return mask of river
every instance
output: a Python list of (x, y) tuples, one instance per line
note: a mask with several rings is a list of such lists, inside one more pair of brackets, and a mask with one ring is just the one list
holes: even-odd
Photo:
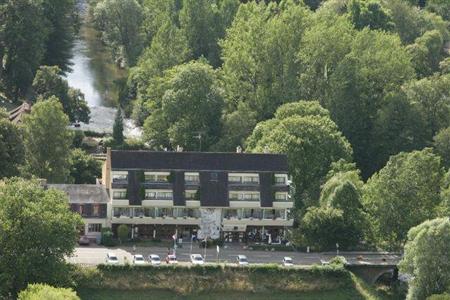
[[(87, 130), (102, 133), (111, 133), (117, 109), (118, 101), (118, 92), (114, 81), (123, 80), (127, 75), (126, 70), (118, 68), (113, 62), (107, 48), (101, 42), (98, 36), (98, 32), (92, 27), (87, 17), (84, 17), (84, 21), (72, 48), (71, 71), (66, 76), (69, 86), (79, 89), (83, 93), (91, 111), (90, 120), (89, 124), (81, 123), (80, 130)], [(141, 129), (136, 127), (130, 119), (124, 119), (124, 134), (128, 137), (141, 137)], [(80, 9), (87, 15), (84, 5)]]

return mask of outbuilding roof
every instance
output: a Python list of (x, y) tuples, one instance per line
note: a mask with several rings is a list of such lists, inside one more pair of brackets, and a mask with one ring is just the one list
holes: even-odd
[(119, 150), (111, 150), (111, 166), (113, 170), (165, 170), (196, 171), (218, 171), (265, 172), (288, 172), (287, 156), (282, 154), (261, 154), (243, 153), (201, 152), (180, 152), (158, 151), (141, 151)]
[(70, 203), (107, 203), (109, 198), (105, 187), (101, 185), (89, 184), (48, 184), (47, 187), (56, 189), (64, 191), (68, 195)]

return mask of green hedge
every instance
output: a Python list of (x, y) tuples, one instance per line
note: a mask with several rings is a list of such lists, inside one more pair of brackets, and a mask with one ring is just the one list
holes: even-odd
[(165, 265), (157, 266), (147, 265), (143, 266), (123, 265), (100, 265), (95, 268), (83, 267), (77, 274), (75, 280), (77, 288), (94, 289), (150, 290), (155, 289), (172, 289), (181, 294), (221, 291), (270, 291), (274, 290), (298, 292), (326, 290), (332, 290), (350, 287), (352, 281), (350, 273), (341, 266), (324, 266), (285, 268), (279, 265), (252, 265), (244, 267), (213, 264), (215, 265)]

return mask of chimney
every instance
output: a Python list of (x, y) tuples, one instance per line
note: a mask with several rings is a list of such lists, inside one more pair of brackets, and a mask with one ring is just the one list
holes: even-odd
[(236, 148), (236, 153), (242, 153), (242, 147), (238, 145)]
[(102, 172), (102, 184), (105, 185), (106, 188), (109, 189), (111, 188), (111, 148), (107, 146), (106, 159), (103, 165)]

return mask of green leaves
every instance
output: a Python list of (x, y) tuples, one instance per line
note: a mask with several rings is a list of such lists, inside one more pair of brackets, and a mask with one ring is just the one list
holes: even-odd
[(16, 178), (0, 183), (0, 245), (0, 267), (1, 271), (0, 295), (8, 295), (9, 291), (14, 294), (25, 287), (29, 282), (44, 282), (52, 284), (63, 284), (67, 277), (65, 257), (72, 254), (78, 237), (78, 226), (82, 224), (81, 217), (69, 210), (67, 196), (62, 192), (51, 189), (46, 190), (36, 181), (28, 181)]
[(407, 299), (425, 299), (433, 294), (439, 294), (449, 291), (450, 281), (450, 219), (447, 217), (427, 221), (409, 230), (403, 259), (400, 264), (400, 270), (404, 273), (412, 275), (408, 291)]
[(370, 217), (373, 226), (376, 244), (386, 249), (395, 249), (401, 247), (405, 241), (408, 230), (426, 220), (435, 217), (437, 206), (442, 202), (439, 194), (443, 171), (440, 162), (440, 158), (432, 153), (430, 148), (419, 151), (415, 151), (408, 153), (401, 153), (391, 157), (386, 166), (370, 178), (364, 188), (364, 204)]
[(72, 134), (67, 128), (69, 121), (68, 117), (63, 112), (62, 107), (57, 98), (51, 97), (50, 99), (38, 102), (33, 107), (31, 114), (27, 116), (24, 122), (24, 130), (25, 162), (24, 171), (26, 175), (33, 175), (39, 178), (45, 178), (51, 183), (61, 183), (66, 181), (68, 177), (69, 154), (72, 141)]
[(329, 170), (331, 163), (343, 158), (351, 161), (352, 150), (350, 145), (339, 131), (335, 123), (327, 117), (328, 113), (316, 102), (301, 101), (297, 103), (284, 104), (275, 112), (276, 118), (259, 123), (247, 141), (247, 150), (254, 152), (263, 152), (267, 150), (273, 153), (285, 153), (288, 157), (290, 170), (296, 189), (296, 207), (308, 206), (317, 201), (321, 182)]

